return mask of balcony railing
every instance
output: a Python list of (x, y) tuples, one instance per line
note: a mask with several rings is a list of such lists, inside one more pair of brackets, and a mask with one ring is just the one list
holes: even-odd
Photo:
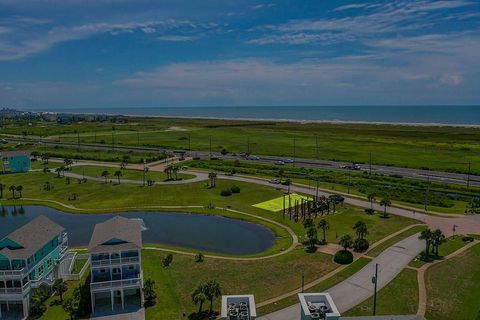
[(25, 275), (27, 270), (24, 268), (20, 270), (0, 270), (0, 277), (8, 277), (6, 276), (15, 277), (22, 277)]
[(142, 281), (141, 275), (140, 274), (138, 278), (119, 280), (113, 281), (107, 281), (101, 282), (91, 283), (91, 290), (104, 289), (112, 288), (127, 287), (140, 286)]
[(29, 289), (30, 289), (30, 284), (28, 281), (23, 287), (5, 288), (0, 288), (0, 294), (21, 294)]
[(121, 264), (128, 264), (132, 263), (139, 262), (139, 257), (137, 256), (135, 257), (129, 257), (119, 258), (109, 259), (97, 260), (93, 260), (91, 261), (91, 265), (95, 267), (96, 266), (114, 265)]

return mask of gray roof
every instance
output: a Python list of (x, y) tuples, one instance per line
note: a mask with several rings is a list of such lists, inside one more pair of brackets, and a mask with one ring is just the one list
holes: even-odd
[(26, 224), (5, 237), (21, 245), (23, 248), (12, 250), (8, 248), (0, 249), (0, 253), (10, 259), (26, 259), (31, 256), (43, 247), (47, 243), (62, 233), (65, 229), (45, 216), (39, 216)]
[(97, 253), (122, 250), (139, 249), (142, 247), (142, 221), (129, 219), (121, 216), (117, 216), (101, 223), (96, 224), (88, 247), (89, 253)]

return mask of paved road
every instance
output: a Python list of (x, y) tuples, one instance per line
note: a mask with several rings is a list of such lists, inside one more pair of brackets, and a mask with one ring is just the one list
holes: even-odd
[[(386, 166), (376, 165), (371, 166), (372, 173), (388, 175), (398, 175), (414, 179), (427, 180), (456, 184), (466, 184), (468, 179), (471, 186), (480, 186), (480, 176), (446, 172)], [(9, 135), (7, 136), (3, 135), (7, 141), (23, 143), (27, 142), (51, 145), (63, 146), (94, 150), (113, 150), (111, 145), (88, 143), (79, 143), (81, 144), (53, 141), (53, 140), (37, 138), (25, 138)], [(340, 170), (349, 171), (342, 167), (351, 165), (351, 163), (325, 160), (306, 159), (296, 158), (294, 163), (299, 166), (335, 170)], [(173, 150), (157, 147), (132, 146), (116, 145), (114, 149), (125, 151), (150, 152), (173, 152)], [(191, 153), (198, 157), (207, 158), (211, 156), (220, 157), (231, 160), (236, 159), (244, 159), (237, 156), (224, 156), (217, 152), (199, 151), (192, 151)], [(279, 160), (285, 160), (285, 157), (265, 156), (260, 156), (260, 162), (269, 163), (274, 163)], [(364, 165), (361, 170), (370, 170), (370, 165)], [(465, 162), (465, 170), (468, 170), (468, 164)]]
[[(399, 242), (393, 246), (387, 249), (362, 269), (346, 280), (326, 290), (332, 297), (340, 313), (345, 312), (373, 295), (373, 286), (371, 279), (375, 271), (375, 266), (378, 262), (378, 290), (384, 287), (397, 276), (410, 261), (421, 252), (424, 247), (424, 242), (418, 239), (418, 233)], [(289, 307), (267, 315), (260, 317), (259, 320), (298, 320), (300, 315), (300, 304), (296, 304)]]

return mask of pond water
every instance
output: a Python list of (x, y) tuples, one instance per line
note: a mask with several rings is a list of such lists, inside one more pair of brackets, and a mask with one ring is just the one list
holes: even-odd
[(47, 207), (37, 206), (9, 207), (5, 206), (0, 209), (0, 239), (39, 215), (44, 215), (64, 227), (68, 232), (70, 246), (87, 246), (93, 231), (95, 224), (109, 219), (114, 216), (119, 215), (131, 218), (142, 218), (147, 228), (143, 233), (143, 244), (162, 244), (194, 249), (201, 251), (205, 251), (236, 255), (247, 255), (261, 252), (271, 247), (275, 241), (275, 234), (269, 229), (260, 225), (241, 220), (215, 216), (174, 212), (126, 212), (110, 214), (71, 214)]

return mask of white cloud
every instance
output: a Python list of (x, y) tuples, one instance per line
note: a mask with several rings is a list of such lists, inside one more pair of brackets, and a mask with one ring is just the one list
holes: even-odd
[(163, 35), (165, 36), (160, 36), (155, 39), (162, 41), (177, 42), (185, 42), (192, 41), (200, 38), (198, 37), (200, 36), (196, 36), (178, 35)]
[(277, 5), (274, 3), (265, 3), (263, 4), (259, 4), (250, 6), (249, 8), (253, 10), (257, 10), (271, 8)]
[(440, 83), (446, 85), (450, 85), (457, 86), (461, 84), (463, 80), (463, 77), (459, 74), (445, 74), (441, 76), (439, 80)]

